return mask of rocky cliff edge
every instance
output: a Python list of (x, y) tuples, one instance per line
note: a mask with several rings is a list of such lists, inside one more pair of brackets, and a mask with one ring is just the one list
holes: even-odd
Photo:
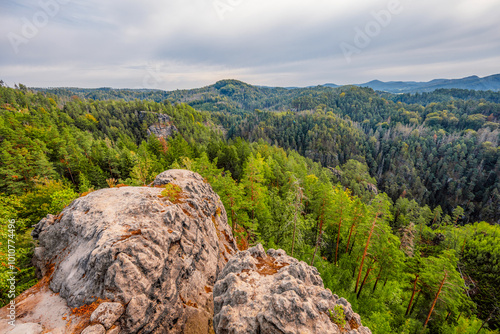
[[(126, 334), (130, 333), (243, 334), (319, 334), (330, 333), (371, 334), (370, 330), (362, 325), (359, 315), (355, 314), (348, 302), (325, 289), (317, 269), (286, 255), (285, 251), (269, 249), (266, 254), (261, 244), (239, 253), (228, 224), (225, 210), (218, 196), (200, 175), (186, 170), (170, 170), (158, 175), (150, 187), (118, 187), (96, 191), (74, 201), (57, 216), (50, 215), (38, 223), (32, 234), (39, 242), (33, 259), (41, 278), (39, 283), (16, 298), (16, 326), (12, 327), (5, 321), (0, 322), (0, 333), (19, 334)], [(9, 310), (5, 307), (0, 310), (0, 319), (6, 319)]]
[(219, 276), (214, 288), (214, 302), (215, 306), (214, 327), (217, 334), (298, 334), (302, 333), (315, 334), (334, 334), (338, 333), (361, 334), (371, 334), (370, 330), (362, 325), (360, 316), (353, 312), (350, 304), (344, 299), (332, 294), (330, 290), (324, 288), (322, 280), (316, 268), (289, 256), (282, 250), (269, 249), (266, 253), (260, 244), (245, 251), (240, 252), (230, 260)]
[[(237, 249), (220, 199), (199, 174), (183, 170), (169, 170), (157, 176), (152, 187), (126, 187), (105, 189), (93, 192), (76, 200), (62, 211), (57, 217), (49, 215), (36, 226), (33, 236), (39, 239), (39, 245), (35, 250), (34, 261), (44, 279), (17, 298), (16, 327), (11, 329), (4, 321), (0, 326), (1, 333), (108, 333), (213, 333), (213, 309), (212, 290), (218, 274)], [(166, 197), (164, 192), (166, 184), (174, 184), (174, 195)], [(6, 308), (0, 311), (0, 318), (6, 319)]]

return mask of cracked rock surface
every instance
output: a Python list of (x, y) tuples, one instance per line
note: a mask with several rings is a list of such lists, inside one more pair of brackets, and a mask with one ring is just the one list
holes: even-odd
[[(285, 251), (271, 249), (266, 253), (261, 244), (240, 253), (231, 258), (219, 276), (214, 288), (214, 304), (215, 308), (214, 323), (214, 329), (217, 334), (224, 334), (283, 333), (290, 334), (309, 333), (319, 334), (330, 333), (371, 334), (370, 330), (362, 325), (359, 315), (353, 312), (350, 304), (344, 299), (332, 294), (330, 290), (324, 288), (323, 283), (317, 269), (286, 255)], [(342, 308), (345, 316), (343, 324), (337, 324), (332, 321), (329, 314), (329, 310), (334, 311), (336, 306)]]
[[(212, 290), (218, 274), (232, 255), (236, 253), (237, 248), (228, 225), (225, 210), (218, 196), (200, 175), (186, 170), (170, 170), (158, 175), (152, 187), (126, 187), (98, 190), (76, 200), (62, 211), (58, 217), (50, 216), (40, 222), (32, 234), (40, 240), (34, 260), (42, 275), (51, 274), (49, 288), (67, 302), (69, 307), (74, 308), (99, 300), (110, 302), (98, 309), (89, 322), (88, 331), (116, 330), (117, 325), (122, 333), (213, 333), (213, 307)], [(178, 185), (183, 191), (172, 202), (161, 194), (167, 182)]]

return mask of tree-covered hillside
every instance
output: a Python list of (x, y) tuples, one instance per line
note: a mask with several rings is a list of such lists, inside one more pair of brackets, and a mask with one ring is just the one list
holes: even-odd
[(467, 215), (460, 222), (465, 223), (475, 220), (484, 220), (498, 223), (500, 218), (500, 152), (498, 145), (500, 132), (498, 128), (500, 105), (470, 100), (466, 101), (461, 100), (444, 103), (433, 103), (426, 106), (397, 103), (383, 99), (370, 90), (355, 88), (345, 88), (324, 96), (315, 97), (304, 109), (317, 104), (315, 109), (284, 113), (255, 111), (239, 117), (220, 113), (222, 121), (229, 129), (229, 136), (242, 137), (250, 141), (262, 139), (285, 148), (291, 148), (329, 167), (338, 167), (350, 159), (355, 159), (368, 166), (371, 176), (375, 177), (378, 187), (396, 201), (403, 193), (410, 198), (433, 207), (441, 206), (449, 215), (456, 206), (463, 207)]
[[(22, 85), (18, 90), (0, 86), (0, 164), (1, 262), (7, 263), (8, 220), (16, 220), (17, 256), (17, 294), (37, 282), (30, 260), (34, 245), (30, 235), (31, 227), (47, 214), (56, 214), (75, 198), (104, 187), (149, 185), (155, 176), (166, 169), (183, 168), (198, 172), (210, 183), (223, 202), (240, 249), (261, 241), (267, 248), (282, 248), (295, 257), (315, 265), (321, 273), (326, 286), (338, 295), (348, 299), (374, 333), (478, 333), (496, 333), (499, 327), (500, 227), (491, 223), (498, 221), (498, 198), (499, 172), (498, 131), (486, 123), (498, 123), (497, 104), (475, 101), (453, 101), (424, 106), (396, 103), (380, 97), (371, 90), (347, 87), (336, 89), (322, 88), (310, 96), (294, 96), (295, 109), (280, 111), (245, 111), (239, 104), (234, 111), (200, 111), (187, 104), (134, 99), (127, 102), (122, 99), (99, 101), (71, 95), (58, 96), (50, 93), (32, 92)], [(178, 132), (166, 139), (148, 135), (149, 126), (161, 123), (162, 115), (168, 115)], [(6, 277), (8, 269), (0, 266), (1, 305), (8, 302)], [(471, 129), (469, 115), (494, 115)], [(238, 82), (227, 82), (219, 91), (228, 85), (238, 86)], [(257, 97), (261, 88), (254, 88)]]
[(500, 181), (499, 161), (500, 117), (500, 93), (488, 91), (472, 91), (456, 89), (442, 89), (430, 93), (393, 95), (385, 93), (377, 93), (368, 88), (348, 87), (319, 87), (289, 89), (252, 86), (236, 80), (222, 80), (213, 85), (198, 89), (167, 92), (155, 91), (134, 91), (105, 89), (89, 90), (47, 90), (68, 98), (72, 92), (83, 98), (96, 98), (151, 99), (160, 102), (166, 100), (172, 103), (186, 103), (200, 110), (209, 111), (227, 131), (227, 138), (241, 137), (253, 142), (263, 138), (269, 143), (292, 149), (328, 167), (338, 167), (350, 159), (355, 159), (368, 166), (371, 176), (376, 179), (377, 186), (395, 201), (401, 194), (433, 207), (439, 206), (450, 215), (455, 207), (460, 206), (464, 208), (466, 215), (460, 222), (465, 223), (477, 220), (499, 223)]

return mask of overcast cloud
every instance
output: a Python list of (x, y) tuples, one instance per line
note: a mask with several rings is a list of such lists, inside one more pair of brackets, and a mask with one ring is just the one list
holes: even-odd
[[(500, 73), (500, 2), (496, 0), (314, 0), (308, 1), (284, 0), (38, 0), (0, 0), (0, 78), (9, 84), (23, 83), (29, 86), (48, 87), (60, 86), (176, 89), (201, 87), (226, 78), (232, 78), (258, 85), (281, 86), (304, 86), (328, 83), (345, 84), (366, 82), (374, 79), (427, 81), (436, 78), (457, 78), (473, 75), (485, 76)], [(374, 12), (381, 15), (378, 22), (374, 17)]]

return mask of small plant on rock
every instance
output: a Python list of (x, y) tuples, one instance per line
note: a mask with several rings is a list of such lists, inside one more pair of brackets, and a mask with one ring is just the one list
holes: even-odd
[(165, 185), (165, 189), (161, 192), (161, 195), (166, 198), (171, 202), (175, 204), (179, 201), (182, 190), (179, 186), (172, 183), (168, 183), (170, 184)]
[(333, 312), (329, 308), (329, 314), (331, 321), (337, 325), (341, 329), (345, 327), (346, 322), (345, 318), (344, 309), (341, 305), (336, 305), (334, 308)]
[(110, 179), (106, 179), (107, 185), (108, 183), (109, 188), (111, 188), (115, 187), (116, 183), (117, 185), (117, 180), (113, 178), (108, 178)]

